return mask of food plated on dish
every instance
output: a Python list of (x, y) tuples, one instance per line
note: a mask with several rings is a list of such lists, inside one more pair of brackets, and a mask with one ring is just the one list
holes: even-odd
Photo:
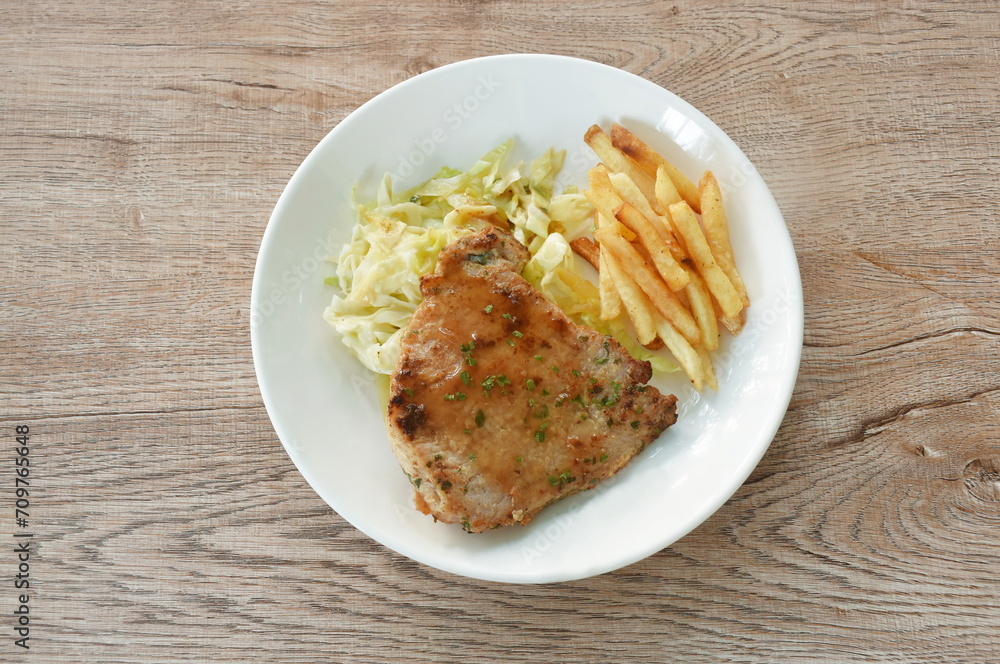
[[(707, 171), (698, 189), (672, 164), (616, 122), (609, 135), (594, 124), (584, 138), (602, 161), (589, 171), (589, 189), (581, 193), (572, 185), (557, 196), (552, 188), (565, 156), (551, 148), (529, 164), (506, 164), (513, 140), (495, 147), (464, 172), (445, 165), (432, 179), (398, 194), (388, 173), (382, 180), (377, 199), (358, 207), (352, 238), (334, 258), (338, 273), (327, 281), (338, 290), (324, 315), (356, 357), (371, 370), (392, 375), (385, 418), (393, 450), (413, 488), (416, 510), (474, 533), (512, 524), (528, 524), (543, 507), (610, 478), (675, 421), (675, 399), (646, 384), (652, 376), (652, 362), (631, 356), (622, 343), (667, 371), (678, 367), (661, 356), (669, 350), (697, 389), (718, 387), (710, 353), (719, 347), (719, 322), (736, 334), (742, 329), (749, 299), (735, 263), (717, 181)], [(573, 256), (574, 250), (596, 270), (599, 287), (587, 281)], [(701, 223), (694, 210), (706, 211)]]
[[(692, 106), (653, 83), (617, 69), (581, 60), (554, 56), (514, 55), (471, 60), (432, 70), (384, 92), (342, 120), (302, 163), (280, 196), (264, 234), (254, 276), (250, 315), (254, 362), (263, 401), (278, 437), (303, 478), (342, 518), (388, 548), (431, 567), (481, 579), (525, 583), (563, 581), (606, 572), (645, 558), (680, 538), (718, 509), (750, 474), (780, 424), (795, 381), (802, 331), (801, 289), (793, 248), (779, 211), (762, 178), (732, 140)], [(614, 336), (630, 355), (653, 366), (649, 384), (665, 395), (677, 395), (677, 421), (610, 478), (546, 506), (527, 525), (497, 528), (469, 536), (460, 526), (437, 523), (414, 508), (414, 486), (401, 471), (386, 428), (386, 386), (396, 360), (381, 374), (371, 370), (340, 342), (341, 335), (320, 315), (336, 290), (323, 282), (338, 276), (325, 260), (351, 241), (356, 216), (350, 188), (358, 182), (356, 201), (377, 200), (385, 172), (392, 173), (400, 194), (435, 177), (443, 165), (474, 166), (488, 147), (502, 144), (515, 137), (508, 164), (530, 164), (551, 147), (567, 151), (551, 189), (550, 220), (560, 215), (556, 200), (563, 209), (570, 261), (562, 262), (566, 248), (549, 239), (551, 253), (536, 251), (525, 268), (551, 266), (525, 278), (566, 312), (574, 299), (578, 310), (567, 314), (572, 321)], [(753, 300), (739, 336), (720, 324), (719, 347), (710, 353), (718, 389), (698, 389), (669, 349), (652, 350), (639, 344), (625, 310), (623, 331), (601, 318), (600, 277), (574, 250), (583, 238), (596, 240), (591, 222), (572, 223), (572, 211), (593, 208), (589, 172), (601, 161), (581, 138), (597, 122), (612, 139), (616, 121), (698, 184), (699, 175), (712, 170), (722, 190), (733, 252), (747, 292)], [(396, 320), (410, 320), (420, 301), (413, 298), (387, 308), (373, 365), (391, 357)], [(457, 239), (435, 229), (434, 256), (415, 246), (423, 243), (408, 231), (393, 254), (423, 258), (422, 274), (433, 274), (441, 250)], [(393, 280), (405, 269), (370, 274), (373, 280)], [(419, 297), (419, 277), (404, 286)], [(529, 252), (535, 239), (525, 235)]]

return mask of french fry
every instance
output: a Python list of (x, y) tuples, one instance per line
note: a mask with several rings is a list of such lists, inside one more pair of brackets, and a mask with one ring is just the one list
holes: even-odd
[(709, 351), (705, 346), (699, 346), (696, 350), (701, 361), (704, 380), (706, 385), (714, 391), (718, 391), (718, 383)]
[(664, 348), (664, 344), (662, 340), (657, 336), (649, 343), (643, 345), (647, 350), (654, 351), (658, 351)]
[(588, 237), (580, 237), (573, 240), (569, 243), (572, 249), (592, 266), (595, 270), (599, 270), (600, 249), (596, 242)]
[(669, 209), (670, 205), (684, 200), (677, 189), (675, 185), (671, 180), (664, 167), (660, 166), (656, 171), (654, 190), (658, 201), (665, 209)]
[[(649, 201), (632, 179), (626, 173), (620, 172), (608, 172), (608, 179), (611, 186), (623, 200), (630, 203), (634, 206), (645, 216), (651, 220), (659, 216), (653, 209)], [(654, 198), (655, 196), (655, 182), (654, 184)]]
[(610, 185), (623, 201), (627, 202), (634, 206), (643, 216), (647, 218), (670, 252), (675, 261), (680, 262), (686, 260), (687, 256), (675, 236), (668, 219), (654, 211), (646, 198), (635, 183), (625, 173), (612, 173), (607, 176)]
[(691, 315), (657, 273), (631, 244), (608, 227), (599, 227), (595, 235), (603, 250), (608, 250), (617, 260), (625, 271), (649, 297), (655, 307), (668, 320), (677, 327), (686, 339), (693, 345), (700, 343), (701, 332)]
[(681, 265), (676, 261), (659, 233), (646, 216), (630, 203), (626, 202), (615, 212), (615, 218), (636, 234), (652, 260), (655, 267), (672, 291), (679, 291), (689, 284), (690, 278), (688, 274)]
[(700, 200), (697, 189), (692, 182), (667, 160), (641, 140), (622, 126), (616, 123), (612, 125), (610, 139), (613, 147), (629, 158), (649, 176), (655, 179), (658, 168), (662, 166), (680, 194), (696, 212), (700, 212)]
[(618, 263), (617, 259), (609, 253), (606, 259), (606, 268), (617, 289), (624, 307), (633, 323), (638, 341), (643, 345), (650, 344), (655, 340), (657, 335), (653, 320), (653, 312), (647, 299), (633, 279), (627, 274)]
[(690, 280), (685, 290), (688, 296), (689, 307), (701, 331), (702, 337), (701, 347), (709, 351), (717, 349), (719, 344), (719, 330), (711, 295), (705, 283), (695, 270), (687, 268)]
[(655, 170), (653, 176), (646, 172), (612, 145), (611, 139), (598, 125), (593, 125), (587, 131), (584, 137), (585, 142), (612, 171), (626, 173), (639, 188), (656, 212), (661, 212), (655, 194)]
[(682, 334), (661, 315), (654, 313), (654, 324), (658, 335), (677, 360), (679, 364), (691, 380), (696, 390), (700, 391), (704, 384), (704, 367), (701, 357), (695, 349)]
[(631, 230), (621, 226), (615, 219), (615, 213), (624, 202), (612, 186), (607, 168), (602, 164), (592, 169), (589, 173), (590, 189), (583, 192), (599, 214), (610, 220), (612, 225), (629, 241), (634, 241), (637, 237)]
[(658, 168), (654, 188), (657, 199), (664, 211), (663, 218), (666, 224), (668, 231), (673, 235), (678, 246), (685, 256), (687, 256), (687, 249), (669, 213), (669, 206), (674, 204), (683, 200), (676, 188), (676, 187), (667, 174), (665, 169), (662, 166)]
[(734, 317), (743, 309), (743, 303), (731, 282), (715, 261), (703, 232), (693, 212), (686, 202), (681, 201), (670, 206), (670, 215), (688, 249), (689, 254), (697, 269), (706, 282), (708, 289), (719, 304), (724, 316)]
[(718, 320), (723, 324), (731, 334), (736, 335), (740, 334), (746, 322), (746, 311), (742, 309), (736, 317), (719, 316)]
[[(600, 302), (600, 316), (602, 320), (612, 320), (620, 315), (622, 306), (620, 296), (607, 267), (607, 250), (600, 247), (598, 267), (598, 279)], [(603, 213), (596, 214), (598, 231), (611, 225), (611, 221)]]
[(739, 295), (744, 307), (749, 306), (750, 302), (742, 278), (737, 269), (729, 236), (728, 224), (723, 206), (719, 184), (711, 171), (706, 171), (699, 184), (699, 191), (701, 198), (704, 231), (708, 244), (717, 263), (730, 280)]

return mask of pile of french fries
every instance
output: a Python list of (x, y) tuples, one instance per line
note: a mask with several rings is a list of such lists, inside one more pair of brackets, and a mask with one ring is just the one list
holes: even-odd
[(595, 241), (581, 237), (571, 243), (575, 251), (598, 269), (602, 320), (612, 320), (624, 311), (632, 322), (638, 342), (653, 350), (667, 346), (696, 388), (719, 389), (710, 353), (719, 347), (719, 322), (734, 335), (742, 331), (750, 302), (742, 279), (736, 267), (718, 182), (710, 170), (705, 173), (697, 187), (673, 165), (624, 127), (614, 123), (609, 134), (595, 124), (585, 133), (585, 140), (602, 162), (589, 172), (589, 190), (583, 192), (595, 208)]

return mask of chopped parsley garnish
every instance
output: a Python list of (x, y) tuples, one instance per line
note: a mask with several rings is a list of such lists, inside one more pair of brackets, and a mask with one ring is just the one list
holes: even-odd
[(471, 254), (467, 257), (469, 261), (480, 265), (487, 265), (489, 261), (495, 258), (496, 254), (494, 250), (490, 250), (479, 254)]
[(554, 364), (551, 368), (553, 372), (557, 373), (558, 374), (559, 372), (559, 368), (556, 366)]
[(466, 394), (461, 392), (457, 392), (459, 393), (455, 393), (455, 400), (460, 401), (464, 401), (466, 398)]
[(414, 395), (414, 391), (412, 389), (408, 387), (404, 387), (403, 390), (407, 395), (412, 397)]
[(595, 357), (594, 360), (595, 364), (602, 365), (607, 363), (610, 359), (610, 348), (609, 341), (605, 340), (603, 347), (604, 351), (604, 355), (600, 357)]
[(525, 381), (525, 385), (526, 389), (530, 391), (535, 389), (536, 385), (534, 380), (532, 379), (528, 379)]
[(544, 396), (548, 396), (550, 394), (548, 390), (547, 389), (543, 389), (541, 393), (543, 397)]
[(603, 462), (607, 461), (608, 457), (609, 456), (605, 453), (603, 454), (602, 454), (598, 460), (600, 461), (598, 462)]
[(484, 312), (488, 314), (492, 312), (494, 307), (494, 305), (492, 304), (488, 304), (483, 310)]
[(481, 409), (476, 411), (475, 418), (475, 422), (478, 428), (483, 427), (486, 418), (484, 413)]
[(513, 318), (513, 316), (509, 313), (506, 313), (502, 314), (502, 317), (508, 320), (512, 320)]
[(536, 418), (543, 419), (549, 416), (549, 409), (547, 405), (543, 405), (539, 412), (534, 415)]
[(471, 377), (468, 371), (463, 371), (460, 375), (462, 382), (467, 386), (471, 385)]
[(522, 456), (519, 455), (515, 457), (515, 462), (519, 463), (522, 462)]
[(514, 347), (515, 345), (515, 341), (514, 343), (513, 339), (507, 339), (507, 342), (509, 346)]
[(541, 355), (537, 355), (533, 358), (540, 362), (543, 361), (543, 357)]
[(572, 372), (574, 376), (579, 377), (581, 376), (581, 374), (578, 370), (574, 369), (573, 368)]
[(473, 358), (471, 354), (475, 347), (475, 341), (471, 341), (466, 344), (462, 344), (460, 348), (462, 352), (465, 357), (465, 362), (470, 366), (476, 366), (477, 362), (475, 358)]
[[(495, 386), (501, 386), (510, 385), (510, 380), (504, 375), (489, 375), (482, 381), (481, 385), (484, 389), (484, 394), (486, 394)], [(508, 394), (507, 390), (502, 390), (502, 394)]]
[(545, 431), (547, 429), (548, 423), (542, 423), (536, 432), (535, 431), (534, 437), (537, 442), (544, 442), (546, 438)]
[(473, 453), (469, 455), (469, 460), (476, 460), (477, 458), (475, 454)]
[(516, 330), (512, 332), (512, 335), (517, 338), (522, 338), (524, 334), (519, 331)]
[(640, 422), (638, 421), (634, 421), (630, 422), (630, 424), (633, 429), (638, 429), (640, 425)]
[(572, 476), (570, 470), (566, 470), (558, 475), (549, 477), (548, 480), (551, 486), (556, 487), (560, 487), (566, 484), (573, 482), (576, 478)]

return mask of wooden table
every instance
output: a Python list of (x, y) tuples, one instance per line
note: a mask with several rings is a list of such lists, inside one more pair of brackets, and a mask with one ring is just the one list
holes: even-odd
[[(995, 2), (857, 2), (832, 10), (827, 2), (762, 3), (484, 2), (55, 2), (4, 2), (0, 14), (0, 111), (2, 304), (0, 492), (0, 660), (46, 662), (847, 662), (1000, 662), (1000, 143), (1000, 6)], [(800, 376), (785, 422), (760, 465), (731, 501), (692, 534), (647, 560), (599, 577), (559, 585), (512, 586), (460, 578), (419, 565), (376, 544), (327, 508), (292, 466), (269, 423), (255, 381), (248, 334), (250, 282), (260, 238), (273, 204), (295, 168), (322, 136), (361, 103), (397, 81), (457, 59), (503, 52), (546, 52), (591, 58), (645, 76), (695, 104), (741, 144), (776, 195), (796, 244), (804, 283), (806, 328)], [(30, 525), (15, 527), (15, 438), (17, 425), (30, 426)], [(16, 590), (18, 534), (30, 533), (30, 589)], [(15, 646), (16, 611), (29, 592), (30, 651)]]

